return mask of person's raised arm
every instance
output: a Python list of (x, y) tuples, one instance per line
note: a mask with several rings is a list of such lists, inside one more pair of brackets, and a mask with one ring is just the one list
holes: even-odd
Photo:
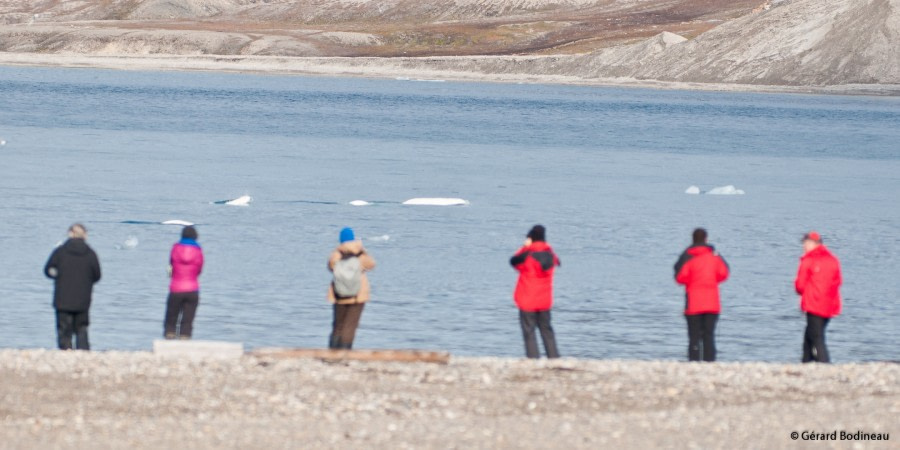
[(728, 278), (730, 270), (729, 266), (726, 260), (721, 255), (717, 255), (719, 260), (716, 274), (716, 278), (718, 282), (723, 282)]
[(329, 259), (327, 263), (327, 270), (332, 271), (334, 266), (338, 260), (340, 260), (341, 256), (340, 252), (336, 250), (330, 254)]
[(674, 277), (676, 282), (680, 284), (686, 284), (689, 279), (689, 271), (686, 269), (687, 263), (691, 258), (691, 257), (686, 251), (682, 253), (674, 266)]
[(533, 241), (529, 238), (527, 238), (521, 247), (510, 260), (510, 264), (514, 267), (521, 265), (527, 258), (530, 253), (530, 247)]
[(370, 271), (374, 269), (376, 265), (375, 261), (365, 249), (363, 249), (359, 257), (361, 266), (364, 271)]

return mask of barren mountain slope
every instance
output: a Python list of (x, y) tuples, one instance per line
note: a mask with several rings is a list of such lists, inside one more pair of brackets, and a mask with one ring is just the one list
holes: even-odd
[(822, 85), (863, 83), (900, 83), (900, 0), (791, 0), (778, 3), (769, 10), (749, 15), (722, 25), (688, 42), (667, 49), (650, 65), (635, 67), (631, 75), (637, 78), (705, 82), (713, 81), (752, 84)]
[[(666, 29), (691, 38), (726, 20), (747, 13), (762, 0), (265, 0), (0, 0), (0, 51), (96, 54), (207, 54), (309, 56), (403, 56), (582, 53), (650, 37)], [(210, 35), (196, 36), (194, 32), (226, 33), (218, 38)]]
[[(663, 33), (642, 42), (599, 50), (589, 55), (562, 56), (511, 60), (497, 59), (481, 61), (482, 70), (488, 73), (550, 74), (587, 79), (622, 77), (633, 79), (704, 83), (724, 83), (799, 86), (815, 86), (861, 84), (900, 84), (900, 0), (785, 0), (723, 24), (691, 40), (685, 40), (669, 33)], [(449, 70), (458, 63), (442, 64)]]
[[(415, 76), (481, 79), (600, 83), (654, 80), (694, 83), (731, 83), (773, 86), (900, 85), (900, 0), (759, 0), (445, 0), (127, 0), (0, 0), (0, 31), (0, 52), (116, 56), (118, 60), (106, 63), (119, 67), (126, 57), (145, 55), (186, 55), (193, 59), (145, 61), (144, 67), (163, 64), (170, 68), (201, 68), (205, 70), (249, 70), (381, 76)], [(351, 58), (301, 59), (296, 56), (355, 56)], [(230, 58), (197, 58), (201, 55), (226, 55)]]

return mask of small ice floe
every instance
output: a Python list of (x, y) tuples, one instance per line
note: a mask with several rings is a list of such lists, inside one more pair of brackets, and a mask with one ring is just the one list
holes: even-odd
[(728, 185), (726, 186), (716, 187), (706, 192), (707, 195), (744, 195), (745, 191), (741, 190), (732, 185)]
[(441, 83), (446, 82), (446, 80), (440, 79), (415, 79), (415, 81), (420, 82), (424, 82)]
[(471, 204), (467, 200), (459, 198), (413, 198), (403, 202), (402, 205), (429, 206), (458, 206), (467, 205)]
[(698, 186), (694, 186), (692, 185), (685, 190), (685, 194), (697, 195), (701, 193), (701, 191), (699, 187)]
[(386, 235), (377, 236), (368, 238), (369, 241), (378, 242), (385, 242), (389, 240), (390, 240), (390, 236), (385, 234)]
[(7, 143), (7, 141), (2, 139), (0, 139), (0, 146), (5, 146)]
[(410, 81), (410, 77), (396, 77), (396, 80), (401, 81)]
[(348, 203), (351, 205), (354, 206), (367, 206), (371, 205), (371, 203), (363, 200), (354, 200)]
[(132, 249), (136, 248), (139, 244), (139, 239), (135, 236), (130, 236), (124, 240), (121, 244), (117, 244), (115, 248), (118, 249)]
[(169, 220), (161, 222), (161, 224), (166, 225), (188, 226), (192, 226), (195, 224), (194, 223), (182, 220), (175, 219), (173, 220)]

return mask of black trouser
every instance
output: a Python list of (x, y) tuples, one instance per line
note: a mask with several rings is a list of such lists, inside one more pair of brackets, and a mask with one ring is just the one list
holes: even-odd
[(804, 338), (802, 362), (820, 362), (827, 363), (831, 361), (825, 344), (825, 329), (830, 319), (807, 313), (807, 325)]
[(706, 313), (707, 314), (686, 315), (688, 326), (689, 344), (688, 353), (689, 361), (700, 361), (701, 345), (702, 344), (703, 360), (709, 362), (715, 361), (716, 355), (715, 339), (714, 337), (716, 324), (719, 316), (718, 314)]
[(520, 323), (523, 333), (525, 343), (526, 355), (529, 358), (539, 358), (540, 356), (535, 333), (535, 327), (539, 329), (546, 353), (548, 358), (558, 358), (559, 354), (556, 343), (554, 332), (551, 325), (551, 315), (550, 310), (533, 312), (528, 312), (520, 310)]
[(356, 304), (334, 305), (333, 329), (329, 341), (329, 349), (351, 349), (357, 328), (358, 327), (365, 303), (358, 303)]
[[(168, 295), (164, 326), (164, 334), (166, 338), (173, 338), (177, 336), (186, 339), (190, 338), (192, 334), (192, 325), (199, 302), (199, 292), (196, 291), (192, 292), (172, 292)], [(179, 316), (181, 316), (180, 326), (176, 332)]]
[(72, 350), (72, 337), (74, 332), (77, 340), (77, 349), (82, 350), (90, 350), (88, 338), (89, 315), (87, 311), (66, 311), (56, 310), (56, 317), (57, 323), (58, 345), (59, 349), (64, 350)]

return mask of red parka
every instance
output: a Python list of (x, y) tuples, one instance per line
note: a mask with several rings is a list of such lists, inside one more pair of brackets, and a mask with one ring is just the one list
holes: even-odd
[(729, 274), (729, 269), (725, 260), (710, 245), (694, 245), (684, 251), (675, 266), (675, 282), (686, 286), (686, 296), (685, 315), (694, 315), (710, 313), (717, 314), (721, 311), (718, 284), (726, 280)]
[(841, 301), (839, 290), (842, 280), (839, 261), (824, 245), (820, 245), (801, 257), (797, 276), (795, 282), (796, 292), (801, 295), (801, 307), (802, 311), (822, 317), (829, 318), (839, 315), (841, 311)]
[(554, 268), (560, 265), (560, 261), (551, 248), (546, 242), (537, 241), (528, 246), (523, 246), (511, 259), (510, 263), (520, 273), (514, 295), (515, 304), (523, 311), (531, 312), (551, 310), (552, 304), (552, 287)]

